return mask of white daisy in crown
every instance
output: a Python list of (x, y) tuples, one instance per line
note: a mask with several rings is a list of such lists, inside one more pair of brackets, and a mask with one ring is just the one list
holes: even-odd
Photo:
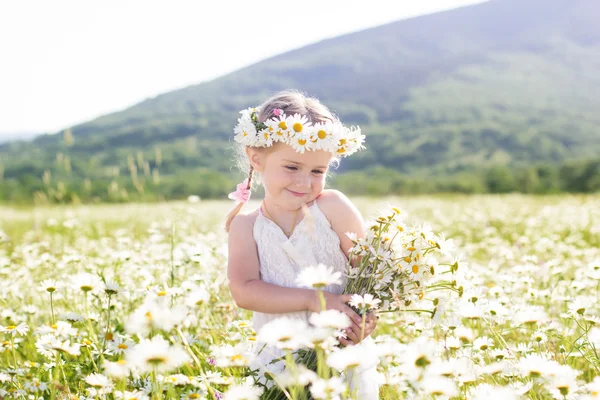
[(242, 118), (238, 119), (238, 125), (235, 127), (234, 132), (236, 134), (235, 139), (238, 142), (243, 144), (247, 146), (256, 146), (257, 140), (257, 133), (256, 128), (250, 119), (250, 118), (246, 119)]
[(314, 125), (312, 130), (310, 139), (312, 143), (312, 147), (316, 150), (320, 150), (329, 149), (335, 146), (339, 136), (339, 125), (334, 124), (330, 121), (323, 123), (318, 123)]
[(292, 115), (287, 115), (280, 109), (274, 109), (273, 117), (263, 122), (258, 121), (259, 108), (249, 108), (239, 112), (243, 115), (238, 120), (238, 124), (234, 130), (236, 142), (252, 147), (270, 147), (276, 142), (281, 142), (290, 145), (297, 151), (301, 153), (312, 150), (322, 150), (331, 152), (345, 157), (365, 148), (363, 144), (365, 139), (358, 127), (346, 128), (338, 121), (329, 121), (312, 125), (307, 116), (296, 113)]
[(292, 147), (299, 153), (304, 153), (306, 150), (310, 150), (311, 145), (310, 138), (310, 133), (306, 132), (296, 132), (288, 143)]

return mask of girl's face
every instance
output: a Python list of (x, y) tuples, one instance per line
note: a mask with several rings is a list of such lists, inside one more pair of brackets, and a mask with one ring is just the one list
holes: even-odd
[[(303, 154), (296, 152), (290, 145), (277, 143), (270, 152), (263, 152), (259, 165), (254, 163), (254, 167), (261, 173), (266, 198), (268, 203), (277, 205), (288, 210), (297, 210), (303, 203), (307, 203), (317, 198), (324, 188), (326, 174), (333, 154), (322, 150), (314, 151), (307, 151)], [(251, 162), (254, 161), (251, 156)]]

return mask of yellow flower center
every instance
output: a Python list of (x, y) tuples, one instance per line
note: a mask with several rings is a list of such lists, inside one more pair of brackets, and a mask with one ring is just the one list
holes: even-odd
[(269, 138), (269, 133), (268, 132), (264, 132), (264, 138), (267, 139)]
[(13, 325), (9, 325), (11, 326), (7, 326), (6, 329), (9, 330), (13, 330), (17, 327)]
[(126, 349), (129, 347), (126, 344), (122, 343), (117, 346), (120, 349)]
[(302, 132), (303, 128), (303, 125), (301, 123), (297, 122), (295, 124), (294, 122), (293, 128), (295, 132)]
[(280, 121), (278, 125), (280, 129), (285, 130), (287, 130), (287, 126), (285, 121)]
[(165, 357), (157, 356), (155, 357), (151, 357), (146, 360), (149, 364), (157, 365), (158, 364), (166, 362), (166, 358)]
[(418, 265), (413, 265), (412, 267), (412, 271), (415, 275), (416, 274), (419, 272), (419, 268)]
[(156, 294), (159, 296), (164, 296), (168, 293), (165, 291), (160, 291)]
[(325, 139), (327, 135), (327, 133), (323, 130), (319, 130), (317, 135), (318, 135), (319, 140), (320, 139)]
[(346, 139), (340, 139), (339, 143), (341, 147), (342, 146), (346, 144)]
[(337, 152), (340, 153), (340, 154), (345, 152), (345, 149), (343, 148), (339, 148)]
[(299, 144), (303, 146), (306, 144), (306, 140), (304, 139), (298, 139), (298, 144)]

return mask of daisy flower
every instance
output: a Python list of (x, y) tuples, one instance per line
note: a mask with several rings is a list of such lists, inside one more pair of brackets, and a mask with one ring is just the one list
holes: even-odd
[(98, 276), (87, 273), (80, 273), (75, 276), (73, 280), (72, 287), (75, 290), (80, 290), (84, 292), (91, 292), (95, 293), (99, 291), (104, 285)]
[(214, 357), (216, 361), (216, 366), (224, 368), (233, 367), (247, 367), (252, 363), (255, 357), (249, 345), (245, 341), (232, 346), (228, 344), (221, 346), (211, 346), (211, 353)]
[(258, 337), (260, 341), (284, 350), (295, 350), (304, 347), (307, 343), (308, 333), (307, 335), (308, 327), (306, 321), (299, 319), (294, 319), (286, 317), (282, 317), (271, 321), (261, 327), (258, 333)]
[(243, 118), (238, 119), (238, 125), (234, 129), (235, 136), (234, 139), (237, 142), (242, 144), (246, 146), (254, 146), (258, 144), (259, 140), (257, 133), (256, 128), (250, 119), (248, 117), (247, 119), (242, 117)]
[(48, 279), (41, 282), (40, 283), (38, 287), (38, 290), (43, 291), (45, 291), (49, 293), (53, 293), (59, 289), (59, 284), (56, 280), (52, 279)]
[(90, 386), (98, 388), (109, 388), (113, 385), (109, 378), (101, 374), (96, 373), (92, 373), (85, 378), (85, 382), (89, 384)]
[(358, 367), (372, 361), (372, 350), (362, 346), (347, 346), (336, 351), (329, 355), (327, 359), (327, 365), (339, 371)]
[(341, 272), (337, 272), (332, 268), (320, 263), (317, 265), (304, 268), (299, 274), (295, 282), (301, 286), (316, 289), (323, 289), (327, 286), (336, 284), (339, 285), (342, 283), (341, 278)]
[(303, 154), (307, 150), (311, 150), (310, 134), (306, 132), (295, 132), (290, 139), (288, 144), (298, 152)]
[(372, 295), (367, 293), (363, 296), (356, 294), (352, 295), (350, 302), (349, 301), (350, 305), (360, 310), (370, 310), (377, 309), (379, 304), (381, 300), (376, 298)]
[(248, 380), (242, 384), (232, 386), (224, 393), (223, 400), (259, 400), (260, 396), (263, 392), (263, 388), (258, 386), (253, 385), (251, 381)]
[(339, 399), (339, 396), (346, 391), (346, 386), (342, 380), (338, 377), (334, 377), (327, 380), (323, 379), (316, 379), (310, 387), (310, 392), (315, 399)]
[(150, 400), (149, 396), (142, 391), (136, 390), (138, 391), (120, 391), (114, 392), (115, 398), (121, 400)]
[(314, 313), (310, 316), (309, 321), (312, 325), (320, 328), (343, 329), (348, 328), (351, 324), (351, 320), (346, 314), (341, 312), (337, 310), (326, 310), (319, 313)]
[(126, 358), (131, 364), (142, 372), (150, 372), (154, 370), (161, 372), (167, 372), (176, 368), (187, 362), (189, 358), (186, 352), (177, 345), (172, 345), (161, 336), (156, 335), (151, 339), (144, 339), (133, 348), (130, 352), (126, 353)]
[(20, 336), (24, 336), (29, 330), (28, 326), (24, 323), (20, 323), (19, 325), (9, 325), (5, 327), (4, 327), (0, 325), (0, 332), (8, 334), (14, 337), (18, 335)]

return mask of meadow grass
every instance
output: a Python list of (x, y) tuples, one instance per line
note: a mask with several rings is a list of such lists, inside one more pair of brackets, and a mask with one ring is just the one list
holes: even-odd
[[(258, 398), (257, 384), (247, 378), (255, 375), (242, 360), (252, 358), (248, 350), (256, 340), (249, 312), (236, 307), (229, 294), (226, 277), (227, 239), (222, 222), (233, 203), (218, 201), (193, 202), (0, 208), (0, 398)], [(597, 398), (600, 387), (600, 363), (596, 349), (600, 342), (600, 195), (525, 196), (527, 195), (465, 196), (458, 195), (352, 199), (366, 219), (390, 203), (403, 209), (413, 225), (429, 224), (433, 231), (454, 239), (456, 255), (462, 254), (459, 283), (465, 289), (462, 297), (445, 299), (444, 310), (433, 322), (426, 313), (383, 313), (373, 338), (382, 346), (396, 346), (391, 354), (381, 351), (379, 368), (382, 381), (381, 398), (493, 398)], [(252, 200), (245, 208), (254, 209), (259, 204)], [(414, 365), (425, 357), (428, 363)]]

